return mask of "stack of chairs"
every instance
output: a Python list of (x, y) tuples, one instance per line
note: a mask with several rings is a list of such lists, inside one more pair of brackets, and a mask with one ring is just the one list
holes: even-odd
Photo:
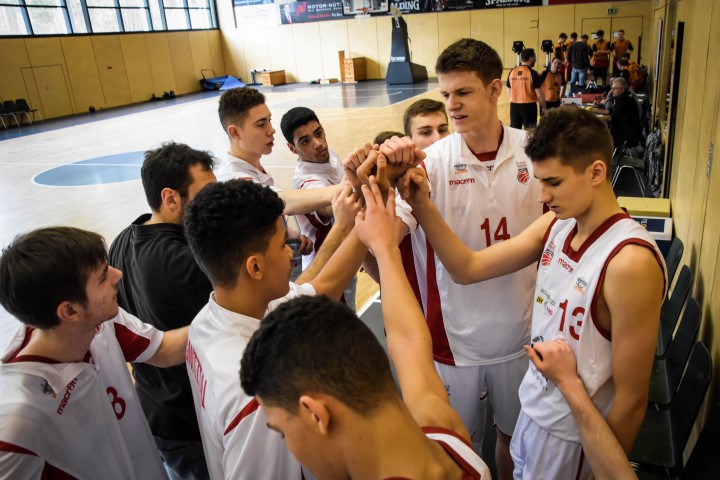
[[(658, 344), (650, 381), (648, 410), (629, 457), (640, 479), (670, 479), (683, 477), (683, 453), (712, 379), (712, 360), (706, 345), (696, 340), (701, 320), (701, 307), (694, 298), (688, 298), (693, 275), (689, 266), (682, 266), (672, 292), (665, 301), (662, 308)], [(672, 281), (682, 255), (682, 243), (676, 238), (667, 256), (668, 282)]]

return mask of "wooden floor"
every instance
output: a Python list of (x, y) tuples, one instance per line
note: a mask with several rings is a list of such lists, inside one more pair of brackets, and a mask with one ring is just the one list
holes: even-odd
[[(142, 213), (149, 211), (139, 177), (142, 152), (169, 140), (186, 143), (195, 148), (212, 151), (219, 157), (225, 156), (228, 142), (217, 118), (217, 102), (220, 92), (211, 92), (164, 103), (152, 103), (56, 121), (0, 132), (0, 246), (5, 246), (18, 234), (41, 226), (68, 225), (93, 230), (103, 235), (109, 244), (121, 230)], [(407, 106), (419, 98), (441, 99), (434, 82), (412, 85), (388, 87), (380, 80), (348, 86), (338, 85), (333, 89), (303, 85), (261, 88), (267, 99), (277, 131), (274, 151), (261, 161), (282, 189), (290, 187), (296, 159), (286, 147), (278, 126), (282, 115), (293, 106), (306, 105), (315, 110), (326, 130), (330, 147), (342, 157), (350, 150), (370, 140), (381, 130), (402, 130), (402, 115)], [(376, 288), (372, 281), (363, 276), (359, 288), (358, 307), (375, 294)], [(107, 172), (128, 173), (133, 180), (114, 182)], [(500, 110), (503, 121), (508, 119), (507, 98), (503, 98)], [(7, 324), (7, 312), (0, 312), (0, 338), (4, 336), (2, 326)], [(135, 152), (121, 160), (98, 158)], [(49, 185), (41, 183), (51, 174), (55, 175)], [(57, 186), (75, 184), (82, 179), (81, 186)]]

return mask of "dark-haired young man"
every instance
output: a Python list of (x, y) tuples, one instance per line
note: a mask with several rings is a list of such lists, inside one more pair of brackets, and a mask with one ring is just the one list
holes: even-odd
[(389, 352), (397, 372), (402, 398), (395, 387), (385, 352), (367, 326), (345, 307), (326, 298), (302, 297), (291, 300), (270, 313), (253, 336), (242, 359), (240, 377), (243, 389), (260, 403), (267, 416), (267, 425), (303, 465), (319, 478), (387, 479), (392, 478), (490, 478), (488, 468), (470, 446), (470, 437), (457, 413), (451, 408), (443, 384), (434, 368), (430, 335), (422, 313), (404, 274), (396, 239), (394, 195), (385, 206), (376, 182), (371, 191), (363, 186), (367, 207), (367, 214), (358, 216), (358, 234), (374, 253), (379, 263), (382, 289), (387, 290), (382, 303)]
[(617, 31), (617, 39), (612, 42), (610, 46), (610, 51), (613, 58), (613, 77), (619, 76), (619, 70), (617, 66), (618, 60), (624, 57), (634, 50), (634, 48), (630, 40), (625, 38), (625, 32), (622, 28)]
[[(533, 305), (532, 336), (535, 343), (561, 338), (570, 346), (578, 360), (578, 373), (594, 402), (607, 421), (625, 451), (630, 451), (647, 407), (647, 390), (655, 346), (660, 309), (666, 286), (666, 275), (662, 256), (650, 234), (619, 207), (608, 178), (612, 159), (612, 140), (606, 126), (591, 113), (583, 110), (559, 108), (548, 112), (525, 148), (543, 189), (538, 200), (548, 205), (550, 211), (517, 236), (490, 248), (476, 251), (464, 244), (445, 223), (430, 199), (424, 170), (417, 168), (405, 175), (413, 188), (403, 190), (435, 251), (456, 282), (464, 284), (486, 281), (539, 262)], [(515, 466), (515, 478), (586, 478), (590, 471), (583, 460), (580, 434), (561, 392), (531, 365), (519, 390), (523, 410), (513, 435), (511, 449)]]
[(123, 273), (108, 265), (105, 244), (99, 234), (69, 227), (53, 227), (35, 230), (15, 238), (0, 257), (0, 304), (22, 324), (0, 361), (0, 471), (9, 478), (54, 478), (155, 479), (167, 477), (137, 396), (125, 362), (145, 362), (162, 368), (183, 363), (188, 327), (163, 333), (117, 307), (117, 287)]
[(597, 30), (596, 34), (597, 38), (592, 47), (593, 55), (592, 62), (594, 75), (599, 84), (607, 84), (607, 76), (610, 63), (609, 62), (609, 56), (611, 48), (610, 43), (607, 39), (604, 38), (604, 30)]
[[(185, 217), (186, 235), (195, 257), (212, 282), (213, 290), (208, 303), (197, 315), (190, 328), (186, 362), (192, 388), (195, 407), (211, 478), (256, 479), (300, 479), (302, 474), (299, 466), (284, 446), (281, 439), (270, 435), (265, 426), (265, 415), (256, 402), (241, 391), (237, 376), (239, 362), (245, 346), (265, 315), (287, 299), (303, 294), (322, 294), (338, 298), (357, 271), (367, 250), (352, 232), (325, 266), (308, 284), (289, 283), (292, 252), (285, 242), (286, 232), (283, 220), (283, 202), (273, 190), (253, 182), (232, 180), (208, 186), (202, 190), (188, 206)], [(334, 242), (333, 236), (344, 237), (352, 227), (359, 206), (349, 187), (344, 187), (334, 201), (336, 222), (328, 236), (325, 248)]]
[(542, 82), (538, 74), (533, 68), (536, 61), (535, 49), (524, 49), (520, 55), (521, 65), (514, 68), (509, 72), (506, 84), (510, 101), (510, 115), (511, 127), (520, 129), (524, 127), (527, 130), (537, 126), (538, 104), (543, 112), (546, 108), (544, 93), (541, 87)]
[[(216, 181), (212, 170), (214, 161), (208, 153), (196, 150), (186, 145), (169, 142), (156, 149), (146, 152), (140, 176), (151, 213), (141, 215), (112, 242), (109, 251), (109, 264), (125, 273), (118, 286), (118, 302), (122, 308), (157, 328), (164, 331), (189, 325), (194, 317), (206, 303), (212, 288), (210, 282), (195, 260), (185, 237), (183, 229), (183, 217), (186, 206), (200, 189)], [(208, 474), (186, 369), (183, 365), (165, 369), (139, 363), (133, 365), (136, 391), (171, 479), (208, 479)]]
[[(338, 185), (342, 182), (344, 175), (342, 163), (335, 152), (328, 147), (325, 131), (314, 111), (305, 107), (293, 107), (281, 118), (281, 130), (291, 152), (299, 156), (293, 178), (293, 188), (300, 190), (315, 190)], [(333, 220), (332, 208), (329, 206), (320, 210), (296, 217), (302, 234), (312, 241), (313, 249), (311, 253), (303, 256), (302, 265), (303, 270), (307, 269), (320, 249), (331, 228)], [(356, 277), (341, 298), (354, 310), (355, 308), (355, 295)], [(323, 265), (328, 259), (318, 259)], [(331, 255), (334, 251), (326, 249), (326, 253)]]
[(560, 107), (561, 99), (564, 93), (565, 81), (563, 74), (560, 70), (562, 62), (560, 58), (556, 57), (552, 59), (550, 66), (540, 76), (541, 85), (547, 109)]
[(579, 39), (569, 48), (567, 59), (572, 69), (569, 84), (567, 88), (567, 96), (569, 97), (574, 93), (573, 88), (577, 84), (580, 89), (584, 88), (587, 73), (590, 66), (590, 57), (592, 57), (592, 51), (587, 43), (589, 36), (583, 33)]
[(228, 156), (220, 163), (215, 172), (219, 182), (235, 178), (252, 181), (273, 188), (285, 202), (284, 214), (290, 215), (310, 213), (329, 206), (339, 187), (334, 186), (311, 190), (281, 190), (274, 186), (274, 179), (263, 167), (260, 161), (263, 155), (270, 154), (274, 145), (274, 129), (271, 122), (271, 113), (265, 102), (265, 96), (257, 90), (250, 87), (244, 87), (227, 90), (220, 98), (218, 111), (221, 124), (230, 141)]
[[(436, 63), (440, 91), (456, 132), (437, 141), (418, 155), (431, 184), (431, 198), (455, 233), (476, 250), (513, 238), (542, 215), (542, 206), (536, 202), (540, 186), (533, 178), (532, 164), (523, 149), (527, 133), (503, 125), (498, 116), (498, 100), (504, 90), (501, 78), (503, 67), (497, 52), (485, 43), (472, 39), (462, 39), (447, 47), (440, 55)], [(398, 213), (404, 224), (403, 234), (410, 230), (416, 277), (422, 306), (432, 335), (433, 352), (438, 372), (447, 388), (450, 402), (478, 443), (485, 432), (476, 429), (482, 420), (478, 416), (478, 407), (485, 391), (492, 406), (498, 439), (496, 445), (496, 463), (501, 480), (511, 478), (512, 472), (509, 443), (520, 409), (517, 391), (528, 364), (522, 346), (529, 341), (534, 271), (532, 267), (481, 285), (462, 286), (454, 282), (428, 242), (408, 205), (400, 201)], [(385, 143), (380, 149), (392, 161), (397, 159), (393, 149), (408, 147), (410, 151), (399, 158), (416, 159), (417, 147), (409, 138)], [(347, 157), (347, 167), (357, 165), (364, 153), (360, 148)]]

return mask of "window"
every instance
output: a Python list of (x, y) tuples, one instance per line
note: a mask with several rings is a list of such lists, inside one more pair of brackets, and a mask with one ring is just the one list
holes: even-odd
[(217, 22), (214, 1), (210, 0), (0, 0), (0, 36), (22, 36), (122, 32), (136, 32), (174, 30), (212, 29), (217, 27)]

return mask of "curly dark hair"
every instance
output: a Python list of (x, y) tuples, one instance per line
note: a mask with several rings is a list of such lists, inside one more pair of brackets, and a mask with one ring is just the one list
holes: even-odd
[(198, 192), (193, 201), (186, 208), (184, 222), (187, 239), (196, 260), (215, 286), (230, 288), (235, 285), (239, 270), (245, 259), (252, 253), (263, 252), (267, 249), (270, 238), (275, 234), (277, 221), (284, 209), (284, 203), (272, 189), (250, 181), (236, 179), (209, 185)]
[(292, 413), (296, 412), (300, 396), (309, 392), (330, 394), (358, 414), (369, 414), (385, 401), (399, 400), (386, 353), (368, 327), (345, 305), (324, 296), (301, 296), (285, 302), (265, 317), (247, 345), (241, 362), (240, 379), (242, 387), (248, 395), (257, 395), (268, 405), (281, 407)]

